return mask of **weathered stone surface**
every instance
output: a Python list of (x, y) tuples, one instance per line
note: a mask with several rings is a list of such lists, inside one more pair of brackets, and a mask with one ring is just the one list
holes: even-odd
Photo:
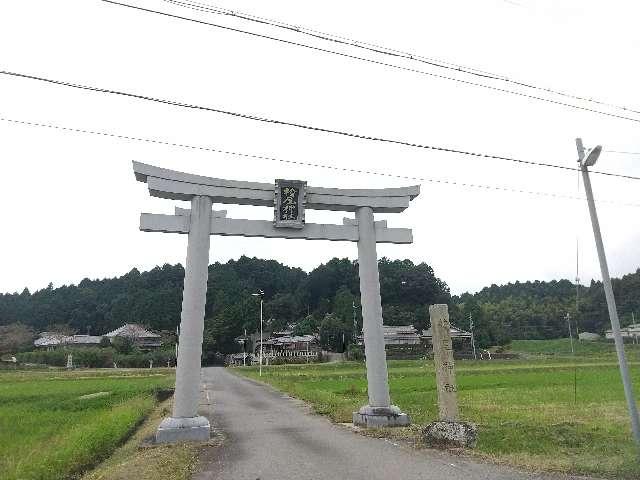
[(179, 418), (169, 417), (165, 418), (158, 427), (155, 438), (155, 443), (174, 443), (194, 441), (207, 442), (210, 438), (210, 424), (207, 418), (200, 416), (195, 417)]
[(373, 407), (368, 405), (360, 408), (358, 412), (354, 412), (352, 417), (354, 425), (371, 428), (392, 427), (401, 427), (410, 425), (410, 417), (404, 413), (396, 406), (392, 405), (389, 407)]
[(476, 443), (477, 435), (477, 429), (475, 425), (465, 422), (443, 421), (436, 421), (426, 426), (423, 430), (423, 436), (425, 443), (430, 446), (443, 448), (452, 447), (474, 448)]
[(439, 417), (440, 421), (457, 421), (459, 414), (457, 399), (457, 390), (455, 374), (455, 368), (450, 330), (451, 326), (449, 321), (448, 306), (445, 304), (437, 304), (429, 307), (433, 342), (434, 361), (436, 373), (436, 379), (438, 399)]

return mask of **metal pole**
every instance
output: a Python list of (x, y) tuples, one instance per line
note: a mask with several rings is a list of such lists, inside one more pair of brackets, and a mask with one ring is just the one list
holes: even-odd
[(572, 355), (575, 355), (573, 340), (572, 332), (570, 322), (570, 314), (567, 312), (565, 317), (567, 322), (569, 332), (571, 351)]
[(476, 350), (475, 343), (474, 334), (473, 329), (474, 331), (474, 326), (471, 313), (469, 313), (470, 328), (471, 334), (471, 340), (473, 352), (474, 360), (477, 360)]
[(607, 263), (598, 219), (589, 176), (588, 167), (582, 161), (584, 154), (581, 139), (576, 139), (581, 166), (584, 187), (590, 214), (599, 261), (605, 293), (619, 365), (624, 390), (629, 412), (634, 439), (639, 446), (640, 444), (640, 420), (634, 397), (633, 389), (624, 350), (624, 346), (620, 330), (620, 326)]
[(354, 345), (357, 344), (357, 323), (356, 310), (355, 301), (352, 301), (353, 322), (353, 341)]
[(572, 333), (571, 328), (570, 319), (570, 315), (567, 311), (566, 315), (566, 319), (569, 331), (571, 349), (572, 357), (574, 364), (574, 404), (577, 403), (577, 368), (575, 356), (574, 346)]
[(259, 375), (261, 378), (262, 374), (263, 352), (263, 299), (261, 296), (260, 305), (260, 348), (259, 371)]

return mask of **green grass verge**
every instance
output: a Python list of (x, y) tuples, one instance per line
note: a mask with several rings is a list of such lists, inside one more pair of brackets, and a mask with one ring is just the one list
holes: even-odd
[(25, 371), (0, 372), (0, 478), (7, 480), (29, 479), (56, 480), (67, 478), (92, 466), (112, 453), (155, 406), (155, 391), (173, 384), (172, 371), (156, 369), (152, 371), (148, 370), (120, 370), (91, 371)]
[[(559, 355), (566, 356), (571, 355), (571, 342), (569, 338), (545, 340), (513, 340), (510, 344), (508, 348), (512, 352), (536, 355)], [(577, 356), (615, 356), (615, 344), (611, 341), (576, 341), (574, 338), (574, 351)], [(625, 350), (629, 355), (637, 357), (640, 353), (640, 344), (635, 344), (629, 343), (625, 345)]]
[(190, 479), (196, 465), (197, 447), (192, 444), (184, 444), (142, 447), (143, 442), (154, 434), (161, 420), (170, 413), (171, 400), (167, 400), (158, 406), (129, 440), (115, 451), (112, 455), (94, 469), (83, 476), (81, 480), (186, 480)]
[[(478, 425), (479, 437), (475, 454), (497, 462), (535, 469), (624, 478), (640, 478), (640, 466), (631, 435), (622, 386), (615, 359), (601, 359), (584, 357), (576, 360), (480, 361), (458, 361), (456, 367), (459, 393), (458, 398), (463, 418)], [(337, 422), (350, 422), (352, 412), (367, 402), (365, 369), (362, 363), (347, 362), (340, 364), (318, 364), (271, 366), (263, 369), (261, 380), (310, 403), (318, 413), (327, 415)], [(427, 361), (389, 361), (390, 390), (393, 402), (410, 415), (414, 424), (425, 424), (437, 419), (437, 397), (433, 364)], [(631, 372), (636, 385), (640, 385), (640, 362), (632, 354)], [(416, 426), (382, 434), (420, 436)], [(240, 367), (234, 371), (258, 380), (255, 367)], [(577, 382), (577, 395), (574, 400), (574, 369)]]

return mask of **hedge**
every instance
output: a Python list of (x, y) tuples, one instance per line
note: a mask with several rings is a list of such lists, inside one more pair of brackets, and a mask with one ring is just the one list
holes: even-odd
[(37, 351), (18, 353), (16, 357), (19, 363), (27, 363), (63, 367), (67, 365), (67, 355), (72, 354), (74, 367), (99, 368), (109, 368), (114, 367), (114, 363), (121, 368), (148, 368), (151, 359), (154, 367), (166, 367), (168, 361), (175, 367), (175, 352), (171, 350), (161, 350), (146, 352), (139, 351), (129, 354), (120, 354), (109, 348), (90, 348), (66, 348), (47, 351)]

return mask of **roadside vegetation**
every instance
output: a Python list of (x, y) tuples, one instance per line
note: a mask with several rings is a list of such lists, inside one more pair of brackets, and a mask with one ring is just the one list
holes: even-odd
[(146, 439), (153, 436), (159, 424), (165, 416), (169, 415), (171, 410), (171, 400), (166, 400), (157, 407), (124, 445), (120, 447), (108, 458), (94, 469), (82, 476), (82, 480), (186, 480), (190, 479), (197, 461), (197, 447), (193, 444), (186, 444), (145, 446)]
[[(614, 354), (595, 357), (589, 356), (532, 359), (513, 361), (458, 361), (456, 367), (459, 394), (458, 398), (463, 418), (478, 425), (479, 437), (476, 449), (471, 454), (498, 462), (531, 469), (621, 478), (640, 478), (640, 465), (632, 439), (623, 391)], [(317, 412), (328, 416), (336, 422), (351, 422), (351, 413), (367, 402), (364, 364), (359, 362), (271, 366), (264, 368), (261, 379), (255, 367), (241, 367), (233, 370), (249, 377), (266, 382), (281, 390), (310, 403)], [(377, 434), (388, 436), (403, 437), (420, 446), (420, 426), (437, 419), (437, 395), (432, 361), (389, 361), (389, 374), (392, 400), (411, 416), (414, 425), (408, 428), (382, 431)], [(640, 385), (640, 351), (634, 348), (629, 355), (633, 380)]]
[[(561, 338), (550, 340), (513, 340), (510, 344), (507, 349), (513, 352), (528, 355), (538, 355), (571, 356), (571, 342), (569, 338)], [(616, 351), (614, 342), (605, 340), (595, 341), (577, 341), (574, 339), (573, 343), (574, 351), (576, 356), (615, 356)], [(625, 351), (632, 355), (640, 353), (640, 344), (629, 343), (625, 343)]]
[(173, 371), (161, 369), (146, 370), (78, 370), (69, 372), (61, 370), (33, 371), (0, 371), (0, 478), (7, 480), (29, 479), (56, 480), (68, 478), (94, 466), (114, 452), (156, 406), (157, 392), (173, 385)]

